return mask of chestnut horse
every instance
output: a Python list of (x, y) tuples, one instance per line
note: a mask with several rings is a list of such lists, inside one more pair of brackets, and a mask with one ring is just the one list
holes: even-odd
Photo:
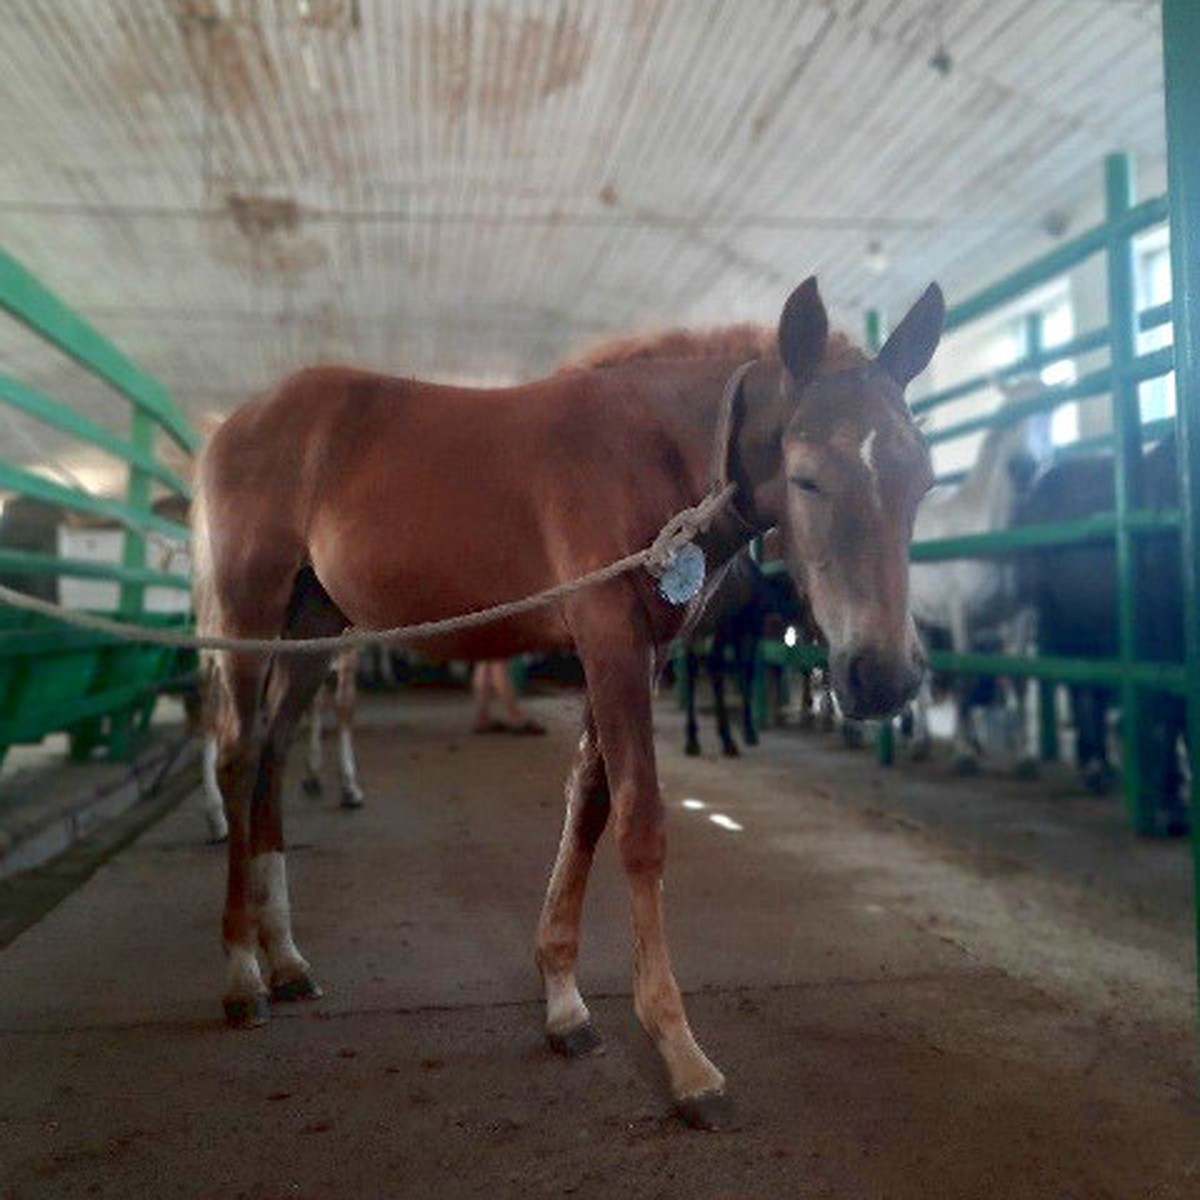
[[(646, 546), (670, 518), (728, 479), (737, 491), (698, 539), (712, 579), (749, 538), (778, 525), (792, 571), (829, 640), (834, 685), (843, 710), (855, 717), (887, 716), (910, 698), (920, 677), (923, 657), (908, 606), (908, 549), (916, 507), (932, 480), (928, 450), (906, 407), (903, 388), (931, 359), (945, 314), (940, 290), (932, 284), (873, 361), (830, 330), (814, 278), (788, 297), (769, 353), (740, 370), (736, 359), (659, 360), (563, 373), (531, 385), (487, 391), (456, 388), (337, 367), (308, 368), (237, 411), (214, 434), (201, 459), (194, 519), (198, 622), (203, 633), (250, 637), (334, 635), (351, 625), (388, 628), (466, 613), (570, 581)], [(638, 568), (535, 611), (412, 643), (424, 655), (476, 660), (501, 658), (532, 649), (575, 650), (584, 667), (587, 693), (583, 732), (568, 786), (565, 824), (538, 928), (536, 958), (544, 982), (549, 1040), (563, 1054), (585, 1054), (599, 1044), (574, 976), (584, 889), (597, 841), (611, 816), (633, 907), (635, 1010), (664, 1059), (674, 1100), (687, 1120), (711, 1128), (726, 1119), (725, 1080), (694, 1039), (669, 959), (663, 912), (664, 814), (656, 772), (651, 715), (654, 667), (687, 616), (648, 572)], [(292, 940), (279, 787), (292, 728), (326, 675), (328, 657), (223, 651), (215, 656), (221, 697), (218, 774), (229, 823), (227, 891), (222, 930), (227, 957), (226, 1017), (234, 1025), (261, 1024), (269, 1002), (318, 994), (309, 966)]]

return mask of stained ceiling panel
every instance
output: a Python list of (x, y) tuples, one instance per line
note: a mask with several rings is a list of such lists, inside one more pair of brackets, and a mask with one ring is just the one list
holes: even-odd
[[(5, 0), (0, 22), (0, 242), (171, 388), (193, 416), (227, 407), (315, 357), (446, 379), (500, 380), (544, 373), (581, 340), (647, 325), (775, 317), (787, 289), (814, 269), (841, 325), (857, 331), (867, 306), (897, 314), (931, 277), (961, 295), (1015, 260), (1050, 247), (1046, 216), (1077, 222), (1098, 193), (1102, 155), (1125, 149), (1150, 176), (1161, 175), (1163, 155), (1159, 5), (1151, 0), (97, 0), (86, 4)], [(112, 422), (121, 413), (73, 368), (37, 351), (0, 320), (0, 364)], [(27, 461), (38, 447), (0, 430), (4, 456)], [(63, 451), (49, 435), (41, 447), (47, 458)]]

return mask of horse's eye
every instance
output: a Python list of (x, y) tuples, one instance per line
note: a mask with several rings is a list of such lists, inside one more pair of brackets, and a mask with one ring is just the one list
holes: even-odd
[(790, 483), (800, 491), (812, 495), (821, 495), (821, 489), (817, 483), (811, 478), (796, 476), (790, 477)]

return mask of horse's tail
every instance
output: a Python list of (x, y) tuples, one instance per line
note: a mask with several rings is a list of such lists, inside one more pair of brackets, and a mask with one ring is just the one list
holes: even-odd
[[(193, 494), (190, 513), (192, 560), (192, 600), (196, 631), (199, 636), (213, 636), (223, 633), (220, 605), (215, 583), (214, 561), (209, 518), (205, 462), (211, 443), (210, 439), (196, 457)], [(202, 649), (199, 653), (199, 685), (203, 712), (202, 723), (206, 732), (210, 732), (214, 723), (215, 691), (217, 682), (219, 655), (216, 651)]]

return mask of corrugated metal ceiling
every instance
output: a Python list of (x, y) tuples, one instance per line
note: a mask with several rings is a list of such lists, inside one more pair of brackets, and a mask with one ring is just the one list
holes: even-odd
[[(786, 290), (814, 270), (844, 326), (857, 330), (867, 305), (897, 313), (931, 277), (960, 294), (1008, 261), (1051, 244), (1041, 226), (1050, 212), (1074, 216), (1097, 194), (1101, 156), (1124, 148), (1152, 173), (1163, 161), (1159, 4), (1150, 0), (180, 0), (4, 0), (0, 19), (0, 242), (164, 382), (193, 415), (227, 407), (301, 363), (331, 357), (421, 376), (495, 380), (540, 374), (580, 340), (641, 325), (775, 317)], [(0, 322), (0, 359), (7, 369), (120, 425), (123, 408), (7, 319)], [(0, 425), (2, 453), (21, 460), (51, 445), (39, 429)], [(881, 274), (867, 260), (874, 241), (888, 260)], [(939, 47), (949, 56), (948, 74), (930, 64)]]

